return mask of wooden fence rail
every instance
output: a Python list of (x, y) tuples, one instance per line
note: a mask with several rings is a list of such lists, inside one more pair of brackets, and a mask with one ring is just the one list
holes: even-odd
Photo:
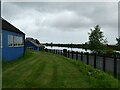
[[(69, 49), (67, 52), (67, 49), (60, 50), (50, 49), (45, 49), (46, 52), (50, 52), (56, 54), (62, 55), (66, 57), (78, 60), (80, 56), (80, 60), (83, 61), (83, 57), (86, 57), (86, 64), (89, 65), (90, 63), (90, 56), (94, 57), (92, 58), (94, 59), (93, 63), (93, 67), (96, 68), (97, 68), (97, 54), (95, 53), (92, 55), (91, 54), (87, 52), (87, 53), (80, 52), (76, 52), (72, 51), (70, 53)], [(117, 58), (115, 54), (114, 57), (115, 58), (112, 58), (114, 62), (113, 63), (113, 74), (116, 79), (118, 75), (117, 72), (118, 74), (117, 70), (117, 59), (119, 59), (118, 62), (119, 60), (120, 62), (120, 57)], [(102, 59), (103, 60), (102, 63), (102, 68), (104, 72), (108, 71), (106, 69), (107, 62), (106, 64), (106, 58), (109, 58), (105, 56), (107, 55), (103, 54)]]

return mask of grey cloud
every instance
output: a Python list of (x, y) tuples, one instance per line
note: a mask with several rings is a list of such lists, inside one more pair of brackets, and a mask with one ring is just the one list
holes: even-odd
[(87, 26), (91, 23), (92, 23), (92, 20), (90, 18), (83, 16), (81, 16), (74, 12), (65, 10), (66, 11), (60, 12), (58, 13), (54, 15), (55, 14), (49, 15), (49, 16), (45, 18), (44, 23), (45, 24), (52, 27), (58, 28), (62, 29), (61, 30), (65, 28), (66, 30), (71, 28), (74, 29), (78, 28), (82, 27), (80, 28)]
[[(117, 14), (118, 16), (117, 9), (117, 3), (111, 3), (109, 2), (105, 3), (86, 2), (88, 3), (82, 2), (83, 3), (79, 2), (43, 2), (25, 2), (21, 3), (15, 2), (17, 3), (12, 2), (14, 3), (4, 3), (3, 5), (3, 9), (2, 16), (8, 20), (13, 23), (18, 27), (26, 32), (28, 36), (30, 35), (34, 36), (34, 35), (40, 38), (40, 36), (36, 35), (36, 33), (40, 33), (41, 37), (42, 38), (46, 38), (45, 36), (41, 35), (42, 32), (47, 31), (48, 36), (50, 32), (54, 31), (59, 31), (62, 33), (63, 31), (67, 31), (69, 34), (69, 31), (73, 33), (79, 31), (79, 32), (86, 31), (86, 34), (89, 30), (89, 29), (93, 27), (97, 24), (99, 24), (105, 33), (106, 32), (108, 31), (113, 32), (117, 32), (117, 19), (118, 21)], [(88, 38), (87, 34), (84, 36), (85, 40), (87, 36)], [(109, 35), (106, 34), (109, 40), (110, 39)], [(69, 35), (66, 32), (67, 36)], [(74, 39), (76, 40), (76, 36)], [(52, 36), (51, 37), (53, 40)]]
[[(71, 3), (65, 2), (64, 3), (60, 2), (61, 3), (53, 2), (54, 3), (48, 2), (49, 3), (44, 2), (36, 3), (37, 2), (31, 3), (33, 2), (28, 3), (22, 2), (24, 3), (11, 3), (7, 5), (4, 6), (7, 8), (4, 9), (8, 8), (6, 9), (8, 9), (9, 5), (11, 4), (13, 11), (12, 9), (12, 13), (10, 9), (7, 14), (4, 15), (9, 15), (9, 17), (13, 15), (13, 12), (15, 15), (17, 10), (18, 11), (20, 12), (16, 14), (20, 15), (18, 14), (20, 13), (24, 15), (24, 12), (28, 11), (32, 13), (31, 9), (35, 10), (37, 12), (38, 10), (38, 12), (51, 14), (51, 13), (55, 14), (63, 11), (64, 10), (72, 12), (74, 12), (80, 16), (85, 16), (83, 17), (91, 18), (93, 22), (92, 23), (94, 22), (96, 25), (96, 23), (106, 25), (111, 27), (111, 25), (115, 27), (116, 27), (115, 24), (116, 26), (117, 17), (114, 15), (117, 15), (116, 11), (114, 14), (114, 10), (115, 11), (117, 7), (115, 7), (115, 4), (117, 3), (104, 3), (106, 2), (102, 3), (95, 3), (87, 2), (89, 3), (82, 2), (84, 3), (79, 2), (81, 3), (75, 2)], [(69, 20), (66, 20), (66, 23), (68, 23), (67, 21)], [(83, 25), (84, 24), (80, 25), (83, 26)], [(6, 7), (6, 6), (8, 6), (8, 7)]]

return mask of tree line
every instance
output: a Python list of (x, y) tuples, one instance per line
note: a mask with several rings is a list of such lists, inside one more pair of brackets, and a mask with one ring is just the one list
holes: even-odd
[(116, 45), (108, 45), (108, 43), (107, 38), (105, 38), (102, 31), (101, 30), (100, 26), (98, 25), (97, 25), (93, 28), (95, 29), (90, 29), (90, 33), (88, 33), (89, 37), (89, 41), (87, 42), (84, 43), (86, 44), (71, 44), (73, 43), (67, 44), (53, 44), (52, 42), (50, 43), (46, 43), (43, 45), (49, 46), (53, 47), (52, 46), (64, 47), (77, 48), (90, 49), (90, 50), (99, 54), (113, 54), (114, 52), (114, 50), (118, 50), (119, 52), (120, 48), (120, 36), (116, 38), (116, 43), (117, 41)]

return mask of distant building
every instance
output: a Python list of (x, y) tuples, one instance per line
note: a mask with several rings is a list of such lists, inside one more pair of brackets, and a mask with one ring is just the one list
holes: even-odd
[(25, 51), (25, 46), (24, 48), (25, 44), (24, 46), (25, 38), (25, 34), (14, 26), (5, 20), (6, 19), (1, 18), (1, 22), (2, 21), (0, 24), (3, 26), (0, 26), (1, 27), (0, 30), (0, 51), (2, 52), (1, 57), (2, 55), (2, 60), (11, 61), (9, 60), (14, 60), (18, 58), (23, 55)]
[(40, 43), (37, 39), (30, 38), (26, 38), (25, 43), (25, 49), (30, 49), (40, 51), (44, 49), (45, 47), (41, 44)]

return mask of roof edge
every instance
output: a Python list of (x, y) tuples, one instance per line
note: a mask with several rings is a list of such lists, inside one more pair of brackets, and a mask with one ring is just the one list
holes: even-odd
[[(2, 29), (6, 29), (5, 30), (18, 33), (26, 35), (25, 34), (25, 33), (20, 30), (12, 24), (7, 21), (7, 20), (2, 17), (1, 16), (2, 25)], [(11, 31), (11, 29), (12, 29), (12, 30)]]

